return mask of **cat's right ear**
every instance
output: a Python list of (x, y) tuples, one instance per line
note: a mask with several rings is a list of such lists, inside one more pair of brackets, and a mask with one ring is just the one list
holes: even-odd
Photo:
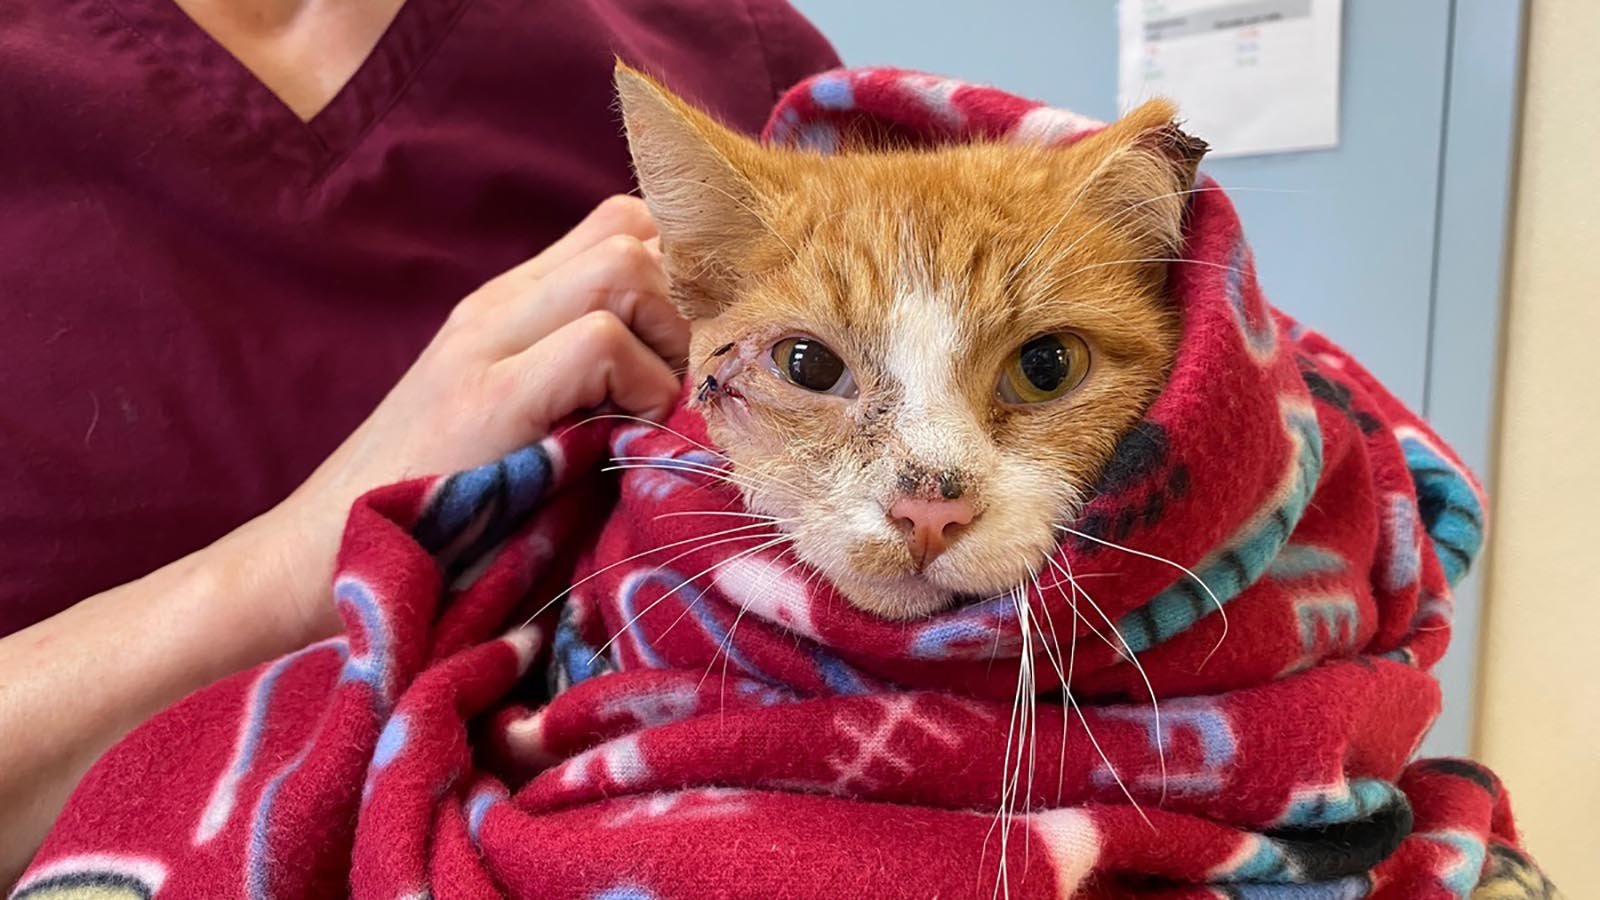
[(663, 87), (658, 81), (617, 61), (615, 81), (635, 171), (646, 202), (660, 229), (662, 250), (673, 282), (673, 299), (682, 314), (690, 320), (713, 317), (734, 300), (755, 241), (767, 228), (762, 218), (765, 201), (757, 186), (765, 150), (753, 141), (730, 130)]

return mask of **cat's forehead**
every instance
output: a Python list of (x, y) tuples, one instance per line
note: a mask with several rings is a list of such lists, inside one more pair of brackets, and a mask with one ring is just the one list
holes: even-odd
[[(762, 306), (771, 314), (830, 324), (866, 336), (893, 331), (914, 309), (955, 319), (961, 331), (980, 338), (990, 334), (1008, 335), (1021, 328), (1071, 325), (1096, 311), (1087, 298), (1125, 295), (1129, 288), (1115, 282), (1128, 272), (1106, 272), (1098, 263), (1135, 255), (1092, 239), (1092, 224), (1062, 223), (1060, 239), (1050, 232), (1051, 220), (1040, 224), (1001, 220), (996, 216), (942, 217), (924, 210), (886, 203), (869, 209), (858, 208), (791, 240)], [(1089, 229), (1091, 240), (1078, 240)]]
[(860, 156), (825, 160), (806, 172), (805, 189), (787, 191), (770, 227), (786, 255), (792, 254), (824, 276), (848, 280), (839, 293), (855, 293), (862, 302), (892, 303), (890, 286), (916, 281), (938, 285), (991, 283), (1020, 293), (1028, 277), (1059, 267), (1133, 256), (1134, 236), (1115, 221), (1122, 210), (1109, 210), (1083, 196), (1081, 189), (1092, 177), (1069, 157), (1032, 148), (989, 146), (952, 148), (941, 152)]
[(785, 323), (785, 327), (815, 332), (822, 337), (862, 347), (881, 357), (913, 335), (911, 346), (949, 355), (984, 333), (1013, 328), (1027, 312), (1012, 296), (991, 240), (975, 234), (968, 238), (951, 235), (948, 225), (935, 234), (906, 211), (883, 207), (857, 226), (818, 233), (798, 247), (791, 260), (743, 314)]
[(830, 241), (867, 243), (870, 249), (887, 249), (912, 241), (916, 246), (960, 250), (962, 240), (980, 235), (1004, 237), (1026, 233), (1054, 207), (1059, 213), (1064, 208), (1055, 198), (1071, 195), (1074, 169), (1033, 149), (960, 147), (931, 153), (871, 154), (823, 159), (803, 170), (804, 189), (785, 191), (776, 225), (781, 230)]
[(767, 275), (736, 317), (753, 327), (810, 333), (859, 352), (862, 364), (887, 364), (888, 355), (960, 357), (1013, 347), (1033, 335), (1059, 329), (1116, 330), (1118, 321), (1141, 318), (1159, 287), (1147, 269), (1122, 263), (1146, 255), (1116, 221), (1118, 212), (1080, 199), (1079, 188), (1089, 177), (1062, 152), (995, 145), (926, 153), (829, 158), (795, 170), (804, 182), (782, 192), (783, 201), (769, 221), (768, 257), (753, 264)]

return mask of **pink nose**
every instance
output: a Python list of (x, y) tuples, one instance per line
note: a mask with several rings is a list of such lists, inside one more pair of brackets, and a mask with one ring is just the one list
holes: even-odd
[(973, 521), (974, 511), (970, 503), (964, 500), (901, 498), (892, 504), (889, 510), (890, 518), (908, 525), (907, 541), (911, 554), (920, 567), (924, 567), (946, 550), (961, 528)]

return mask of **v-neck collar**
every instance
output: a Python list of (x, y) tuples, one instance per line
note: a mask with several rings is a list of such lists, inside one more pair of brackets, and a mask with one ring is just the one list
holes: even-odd
[(274, 154), (308, 170), (314, 180), (339, 162), (399, 99), (421, 66), (438, 46), (469, 0), (405, 0), (371, 51), (331, 100), (308, 121), (301, 120), (260, 78), (221, 45), (172, 0), (104, 0), (122, 20), (172, 64), (198, 83), (229, 130), (241, 128), (268, 142)]

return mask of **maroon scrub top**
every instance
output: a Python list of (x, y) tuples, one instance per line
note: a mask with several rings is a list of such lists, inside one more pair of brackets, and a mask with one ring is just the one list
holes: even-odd
[(488, 278), (539, 251), (606, 195), (631, 189), (631, 176), (610, 86), (613, 54), (650, 71), (737, 127), (754, 132), (783, 88), (837, 61), (831, 46), (797, 13), (779, 0), (409, 0), (355, 76), (313, 121), (304, 123), (169, 0), (0, 0), (0, 460), (0, 634), (6, 634), (201, 547), (283, 499), (359, 423), (418, 354), (454, 303)]

